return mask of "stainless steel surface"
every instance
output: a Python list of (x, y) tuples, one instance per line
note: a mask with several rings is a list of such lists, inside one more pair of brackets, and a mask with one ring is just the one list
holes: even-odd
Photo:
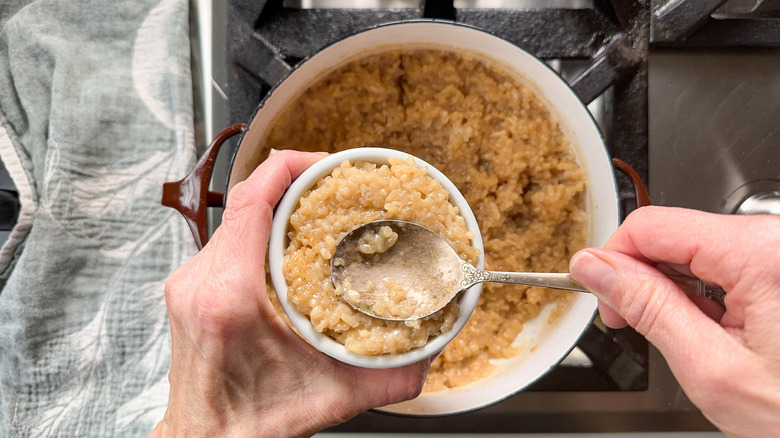
[(647, 390), (639, 391), (523, 391), (502, 402), (477, 411), (450, 417), (426, 418), (396, 417), (376, 412), (365, 412), (344, 425), (334, 428), (332, 432), (365, 434), (369, 431), (390, 433), (431, 432), (452, 432), (452, 424), (459, 425), (459, 433), (473, 433), (479, 436), (495, 433), (518, 431), (533, 432), (548, 432), (552, 429), (559, 433), (590, 431), (610, 432), (643, 431), (712, 431), (712, 427), (698, 412), (679, 387), (660, 353), (651, 345), (649, 353), (649, 366), (650, 382)]
[[(748, 199), (767, 194), (780, 192), (780, 179), (759, 179), (747, 182), (743, 184), (726, 196), (723, 208), (720, 210), (724, 213), (752, 214), (754, 210), (750, 205), (754, 203)], [(745, 208), (741, 207), (746, 203), (748, 204)]]
[[(541, 9), (584, 9), (593, 7), (594, 0), (454, 0), (454, 7), (459, 9), (464, 8), (486, 8)], [(350, 9), (380, 9), (403, 8), (418, 8), (421, 2), (413, 0), (284, 0), (283, 5), (290, 8), (311, 9), (337, 9), (341, 8)]]
[(780, 215), (780, 191), (773, 191), (771, 192), (761, 192), (751, 195), (741, 203), (736, 212), (738, 214), (769, 214)]
[(777, 18), (780, 14), (780, 0), (729, 0), (717, 9), (712, 15), (713, 18), (719, 19), (742, 18), (763, 18), (772, 17)]
[[(218, 133), (229, 126), (227, 88), (228, 79), (226, 54), (227, 24), (227, 2), (216, 1), (212, 3), (211, 16), (212, 20), (211, 39), (211, 69), (211, 74), (208, 84), (208, 92), (210, 96), (210, 105), (211, 115), (208, 121), (207, 137), (210, 141)], [(237, 146), (238, 138), (233, 138), (221, 149), (215, 162), (210, 190), (217, 192), (224, 192), (227, 186), (229, 164), (234, 151)], [(209, 225), (212, 230), (217, 228), (221, 223), (223, 208), (212, 208), (209, 214)]]
[(666, 51), (652, 52), (649, 59), (649, 187), (651, 199), (659, 205), (687, 207), (711, 212), (732, 213), (748, 197), (761, 191), (776, 191), (780, 186), (780, 50), (776, 49), (713, 51)]
[[(221, 131), (229, 126), (226, 89), (227, 83), (226, 51), (227, 25), (227, 3), (208, 0), (191, 0), (190, 20), (192, 44), (192, 61), (191, 66), (193, 81), (193, 96), (195, 123), (195, 145), (200, 156), (212, 139)], [(228, 143), (220, 150), (215, 163), (209, 190), (222, 193), (226, 187), (228, 163), (233, 149), (233, 143)], [(209, 235), (220, 225), (223, 208), (215, 207), (207, 211)]]

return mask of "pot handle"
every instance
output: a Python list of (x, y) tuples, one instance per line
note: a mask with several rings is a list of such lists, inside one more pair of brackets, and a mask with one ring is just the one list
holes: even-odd
[(637, 207), (642, 207), (652, 205), (646, 188), (637, 172), (629, 165), (620, 159), (614, 158), (612, 160), (614, 167), (623, 173), (630, 181), (634, 188), (635, 192)]
[(180, 181), (163, 183), (161, 205), (173, 208), (180, 212), (186, 221), (195, 239), (198, 248), (202, 249), (208, 240), (207, 218), (206, 213), (208, 207), (223, 206), (225, 195), (221, 193), (208, 191), (208, 187), (213, 171), (215, 161), (219, 151), (224, 142), (235, 135), (245, 132), (247, 125), (242, 122), (228, 127), (219, 133), (213, 140), (192, 171)]

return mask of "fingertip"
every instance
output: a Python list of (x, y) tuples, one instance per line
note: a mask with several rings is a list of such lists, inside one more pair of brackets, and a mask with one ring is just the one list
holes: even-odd
[[(276, 204), (293, 181), (308, 168), (316, 162), (323, 158), (323, 154), (288, 150), (277, 150), (271, 149), (271, 153), (267, 159), (256, 168), (244, 182), (242, 190), (252, 191), (252, 197), (257, 201), (266, 203), (272, 207)], [(230, 201), (230, 195), (227, 200)]]
[(594, 249), (586, 249), (578, 252), (570, 259), (570, 273), (575, 280), (599, 298), (608, 302), (615, 288), (617, 281), (617, 273), (614, 267), (600, 256), (598, 250)]
[(329, 154), (326, 152), (307, 152), (288, 149), (279, 150), (271, 149), (269, 156), (250, 176), (248, 180), (253, 178), (258, 173), (257, 169), (262, 169), (268, 165), (280, 164), (288, 169), (293, 180), (299, 176), (304, 171), (313, 164)]

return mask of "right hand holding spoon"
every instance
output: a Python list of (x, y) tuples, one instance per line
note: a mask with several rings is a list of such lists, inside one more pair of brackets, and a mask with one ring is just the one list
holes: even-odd
[[(630, 324), (660, 350), (686, 394), (716, 426), (729, 436), (780, 436), (780, 217), (720, 215), (676, 208), (644, 207), (632, 213), (612, 236), (603, 249), (587, 248), (575, 254), (570, 263), (572, 277), (599, 297), (599, 310), (604, 323), (616, 329)], [(708, 299), (691, 299), (658, 268), (662, 266), (720, 286), (727, 292), (724, 309)]]

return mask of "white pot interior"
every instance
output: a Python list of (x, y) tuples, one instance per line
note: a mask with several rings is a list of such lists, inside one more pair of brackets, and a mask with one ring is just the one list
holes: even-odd
[[(535, 92), (557, 119), (564, 133), (569, 139), (578, 161), (587, 173), (587, 208), (590, 215), (590, 235), (587, 246), (602, 246), (619, 224), (618, 197), (614, 172), (598, 128), (587, 109), (560, 76), (541, 61), (510, 43), (478, 29), (451, 23), (427, 21), (415, 21), (377, 27), (352, 36), (327, 47), (303, 63), (271, 93), (251, 122), (236, 154), (230, 176), (228, 189), (248, 176), (260, 162), (262, 152), (259, 147), (265, 134), (265, 129), (281, 111), (311, 83), (323, 74), (357, 57), (391, 48), (434, 47), (464, 52), (503, 68)], [(587, 294), (577, 294), (554, 324), (549, 324), (543, 314), (526, 324), (515, 344), (528, 347), (517, 357), (496, 362), (498, 369), (494, 376), (464, 387), (435, 393), (426, 393), (411, 401), (385, 407), (383, 411), (420, 415), (442, 415), (477, 409), (507, 397), (531, 384), (566, 356), (592, 319), (596, 308), (596, 298)]]

